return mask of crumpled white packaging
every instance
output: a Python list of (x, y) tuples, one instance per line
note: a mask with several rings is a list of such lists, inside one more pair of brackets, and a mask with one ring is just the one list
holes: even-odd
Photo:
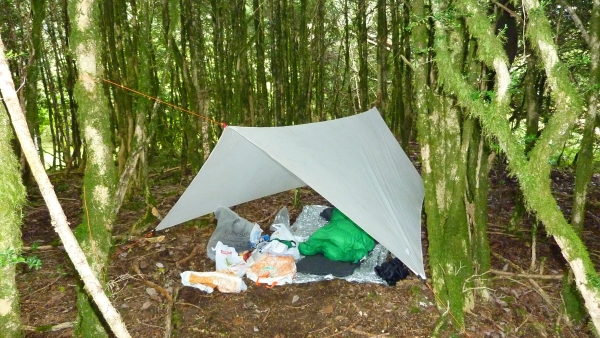
[(217, 288), (220, 292), (227, 293), (239, 293), (248, 289), (242, 278), (241, 278), (229, 272), (213, 271), (215, 272), (205, 272), (185, 271), (180, 274), (182, 283), (185, 286), (197, 288), (210, 294)]
[(282, 285), (292, 283), (297, 271), (294, 258), (290, 255), (273, 255), (269, 253), (263, 254), (261, 253), (253, 254), (249, 260), (250, 262), (246, 273), (246, 277), (257, 283), (267, 284), (271, 286), (278, 285)]

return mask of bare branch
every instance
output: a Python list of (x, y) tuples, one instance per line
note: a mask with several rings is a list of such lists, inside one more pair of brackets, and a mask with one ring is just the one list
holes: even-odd
[(559, 0), (559, 1), (565, 8), (573, 20), (575, 24), (579, 29), (583, 38), (586, 42), (589, 46), (590, 44), (590, 38), (587, 31), (584, 26), (582, 22), (576, 13), (572, 6), (571, 6), (564, 0)]
[(512, 10), (508, 8), (502, 4), (497, 1), (494, 0), (493, 3), (508, 13), (518, 21), (520, 22), (518, 23), (524, 23), (523, 19), (516, 13)]

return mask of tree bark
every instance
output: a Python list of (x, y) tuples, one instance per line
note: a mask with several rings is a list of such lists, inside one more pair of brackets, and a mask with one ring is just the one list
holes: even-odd
[(40, 0), (31, 2), (32, 22), (31, 33), (31, 51), (30, 64), (26, 75), (27, 79), (25, 87), (25, 104), (26, 114), (30, 131), (34, 139), (41, 161), (44, 162), (41, 133), (40, 132), (40, 125), (38, 113), (38, 85), (39, 75), (42, 63), (42, 24), (45, 16), (46, 6), (45, 0)]
[[(262, 11), (262, 4), (257, 0), (253, 0), (253, 15), (254, 29), (256, 37), (255, 41), (256, 59), (256, 124), (262, 126), (266, 125), (269, 108), (269, 99), (267, 85), (267, 77), (265, 63), (265, 36)], [(253, 119), (253, 121), (253, 127), (255, 124)]]
[[(9, 119), (0, 95), (0, 182), (3, 182), (0, 186), (0, 207), (0, 254), (13, 249), (15, 254), (20, 254), (22, 245), (20, 228), (22, 223), (22, 215), (21, 210), (25, 202), (26, 190), (21, 180), (19, 164), (12, 147), (13, 133)], [(19, 295), (16, 280), (16, 264), (9, 263), (5, 265), (0, 264), (0, 325), (4, 338), (21, 337), (21, 323), (19, 307)], [(3, 61), (2, 50), (0, 50), (0, 68)], [(4, 81), (1, 77), (0, 81)]]
[(575, 184), (571, 217), (571, 223), (576, 230), (580, 233), (583, 231), (586, 199), (587, 195), (587, 189), (592, 177), (593, 169), (593, 149), (596, 139), (595, 130), (598, 114), (597, 108), (600, 101), (600, 0), (594, 0), (588, 38), (590, 49), (590, 83), (592, 88), (589, 92), (587, 99), (587, 110), (580, 150), (577, 158)]
[(377, 0), (377, 61), (378, 65), (377, 82), (377, 93), (376, 104), (379, 110), (389, 123), (390, 119), (387, 116), (388, 97), (387, 93), (388, 69), (388, 35), (387, 6), (387, 0)]
[(359, 96), (358, 99), (359, 106), (358, 104), (359, 111), (366, 111), (369, 107), (369, 97), (368, 78), (369, 74), (368, 69), (368, 36), (366, 20), (367, 20), (367, 10), (368, 2), (365, 0), (358, 0), (357, 5), (357, 10), (355, 19), (356, 29), (359, 68), (358, 73), (358, 88), (357, 92)]
[(67, 253), (85, 285), (86, 290), (93, 299), (104, 318), (117, 337), (130, 337), (120, 315), (112, 305), (109, 299), (104, 292), (100, 283), (86, 259), (85, 255), (70, 229), (69, 224), (42, 164), (39, 158), (27, 126), (26, 121), (18, 100), (4, 53), (4, 46), (0, 38), (0, 90), (9, 111), (14, 129), (31, 169), (35, 179), (38, 183), (42, 195), (49, 209), (53, 225), (61, 240)]
[[(111, 135), (108, 108), (101, 84), (96, 81), (103, 76), (98, 55), (103, 46), (100, 37), (96, 34), (98, 26), (96, 19), (99, 4), (88, 0), (71, 3), (71, 12), (74, 24), (71, 34), (72, 52), (75, 56), (79, 67), (79, 75), (74, 94), (79, 106), (78, 111), (86, 147), (86, 162), (83, 187), (83, 202), (84, 210), (82, 223), (75, 230), (76, 236), (93, 271), (98, 278), (103, 277), (106, 272), (111, 244), (111, 234), (115, 217), (113, 210), (115, 187), (117, 180), (116, 170), (113, 159), (113, 151), (110, 140)], [(78, 292), (78, 320), (76, 328), (76, 335), (100, 337), (109, 335), (100, 318), (93, 302), (81, 288)], [(121, 141), (122, 146), (130, 148), (122, 143), (130, 138), (124, 131)], [(126, 130), (132, 130), (131, 126), (127, 125)]]

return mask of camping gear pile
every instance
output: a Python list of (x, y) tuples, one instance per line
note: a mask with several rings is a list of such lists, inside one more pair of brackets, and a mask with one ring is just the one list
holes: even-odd
[[(182, 284), (198, 288), (211, 294), (215, 288), (224, 293), (237, 293), (248, 289), (242, 280), (244, 276), (257, 284), (262, 284), (270, 287), (297, 282), (309, 282), (334, 278), (343, 278), (356, 281), (382, 283), (382, 279), (375, 272), (382, 262), (387, 257), (388, 251), (384, 249), (373, 250), (376, 246), (375, 240), (337, 209), (331, 207), (313, 206), (306, 206), (294, 224), (290, 226), (288, 209), (284, 207), (278, 212), (270, 228), (273, 232), (264, 236), (258, 224), (247, 221), (228, 208), (220, 207), (215, 211), (217, 226), (207, 244), (207, 256), (215, 261), (216, 271), (208, 272), (185, 271), (181, 274)], [(361, 271), (362, 262), (368, 262)]]
[[(338, 208), (362, 230), (401, 261), (422, 280), (426, 278), (422, 252), (421, 215), (424, 192), (422, 179), (375, 107), (366, 112), (347, 117), (321, 122), (279, 127), (252, 127), (226, 126), (218, 142), (199, 172), (178, 201), (155, 229), (162, 230), (198, 217), (214, 212), (219, 206), (230, 207), (269, 195), (305, 186), (309, 186), (329, 202)], [(274, 251), (286, 249), (277, 242), (269, 249)], [(248, 237), (252, 229), (244, 229), (249, 232), (242, 237)], [(369, 256), (377, 251), (377, 244)], [(248, 248), (236, 250), (239, 254)], [(314, 246), (307, 244), (309, 251)]]

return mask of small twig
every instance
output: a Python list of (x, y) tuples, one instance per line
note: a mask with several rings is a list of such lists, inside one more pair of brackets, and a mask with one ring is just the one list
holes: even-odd
[(185, 302), (177, 302), (179, 303), (175, 303), (179, 305), (184, 305), (194, 307), (201, 311), (202, 313), (203, 311), (204, 310), (200, 307), (193, 304), (192, 304)]
[(180, 268), (182, 264), (188, 261), (196, 255), (199, 250), (203, 248), (203, 245), (199, 244), (197, 244), (193, 249), (191, 253), (186, 257), (176, 262), (176, 267)]
[(24, 86), (26, 84), (26, 80), (24, 77), (22, 84), (14, 91), (18, 93)]
[(504, 5), (500, 3), (497, 1), (493, 1), (494, 4), (501, 8), (508, 13), (520, 23), (523, 23), (523, 18), (522, 18), (512, 10), (508, 8)]
[(22, 325), (21, 328), (26, 331), (44, 332), (57, 331), (72, 328), (74, 324), (74, 322), (66, 322), (55, 325), (51, 326), (52, 327), (42, 326), (38, 327), (26, 325)]
[(560, 0), (559, 2), (563, 5), (569, 14), (575, 24), (575, 26), (579, 29), (582, 36), (586, 43), (591, 47), (592, 41), (584, 25), (572, 6), (569, 4), (564, 0)]
[(518, 277), (525, 278), (541, 279), (548, 280), (560, 280), (564, 277), (561, 275), (546, 275), (538, 274), (516, 273), (508, 272), (492, 269), (488, 270), (494, 274), (502, 276)]
[[(559, 310), (555, 307), (549, 295), (541, 288), (537, 282), (532, 279), (534, 278), (528, 278), (529, 283), (533, 286), (534, 289), (551, 308), (555, 311), (560, 314)], [(512, 266), (514, 268), (518, 270), (523, 274), (524, 274), (524, 270), (514, 263), (500, 255), (496, 253), (493, 253), (493, 255), (506, 262)]]
[(276, 215), (279, 210), (279, 209), (275, 211), (268, 216), (260, 220), (256, 221), (256, 223), (260, 223), (259, 224), (267, 221)]
[(150, 324), (143, 322), (136, 318), (136, 319), (139, 324), (154, 328), (158, 329), (162, 329), (162, 327), (155, 325)]
[(64, 247), (62, 246), (55, 246), (49, 245), (45, 245), (43, 246), (39, 246), (35, 247), (29, 246), (25, 246), (20, 249), (23, 251), (43, 251), (57, 249), (64, 250)]
[(265, 322), (267, 319), (270, 313), (270, 308), (268, 308), (266, 312), (266, 314), (262, 321), (262, 323), (266, 323)]
[(137, 275), (139, 275), (143, 283), (148, 286), (154, 288), (163, 295), (163, 297), (167, 299), (168, 302), (173, 302), (173, 298), (172, 297), (167, 290), (157, 284), (145, 279), (144, 275), (141, 272), (137, 261), (133, 264), (133, 268)]
[(344, 329), (333, 334), (325, 337), (326, 338), (328, 338), (336, 336), (343, 333), (344, 332), (351, 330), (360, 320), (360, 318), (357, 320), (352, 324)]
[(164, 337), (166, 338), (170, 338), (172, 333), (172, 310), (174, 306), (174, 301), (177, 297), (178, 291), (179, 290), (175, 288), (173, 297), (171, 301), (167, 303), (166, 315), (165, 324), (165, 332)]
[(367, 336), (370, 338), (376, 338), (380, 337), (389, 336), (389, 333), (376, 334), (372, 334), (367, 332), (352, 328), (349, 331), (353, 333), (354, 333)]
[(309, 334), (321, 332), (325, 330), (331, 326), (325, 326), (325, 327), (315, 330), (307, 332), (309, 333)]
[(49, 287), (55, 283), (63, 277), (61, 276), (60, 276), (51, 282), (42, 287), (23, 296), (21, 296), (21, 300), (23, 300), (28, 297), (32, 294), (38, 293), (40, 291)]
[[(531, 314), (528, 314), (527, 318), (516, 328), (514, 332), (517, 333), (518, 333), (521, 327), (528, 321), (531, 316)], [(560, 319), (560, 316), (559, 317)]]
[(306, 305), (298, 306), (293, 306), (287, 305), (283, 306), (286, 308), (295, 309), (303, 309), (310, 304), (304, 304)]
[(413, 69), (413, 67), (409, 60), (403, 55), (401, 53), (400, 56), (404, 63), (411, 69)]
[(143, 279), (142, 282), (147, 286), (157, 289), (157, 292), (158, 290), (168, 302), (172, 302), (172, 297), (166, 289), (159, 285), (155, 283), (145, 279)]

